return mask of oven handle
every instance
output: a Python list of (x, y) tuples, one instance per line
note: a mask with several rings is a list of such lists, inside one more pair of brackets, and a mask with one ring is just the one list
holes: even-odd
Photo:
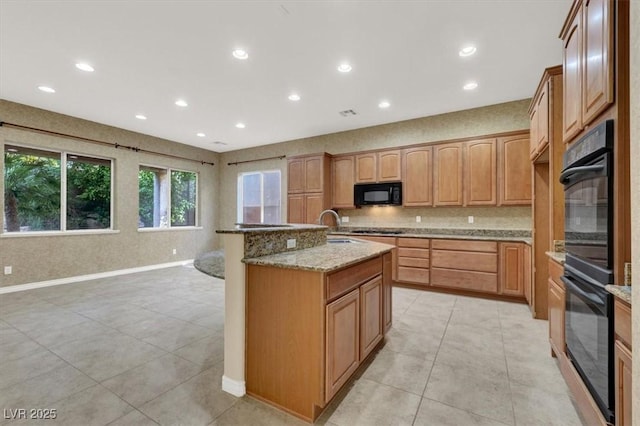
[(565, 285), (571, 288), (571, 292), (575, 294), (579, 297), (590, 302), (594, 305), (600, 307), (604, 307), (605, 305), (602, 300), (594, 296), (587, 293), (565, 276), (560, 276), (561, 280), (563, 281)]
[(598, 164), (594, 165), (582, 166), (572, 167), (567, 169), (562, 172), (559, 178), (560, 183), (565, 184), (569, 183), (569, 177), (575, 174), (584, 172), (593, 171), (600, 171), (604, 169), (604, 164)]

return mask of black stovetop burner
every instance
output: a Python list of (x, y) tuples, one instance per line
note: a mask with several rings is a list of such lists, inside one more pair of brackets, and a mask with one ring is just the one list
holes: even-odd
[(381, 230), (354, 230), (348, 232), (359, 234), (377, 234), (392, 235), (396, 235), (404, 233), (401, 231)]

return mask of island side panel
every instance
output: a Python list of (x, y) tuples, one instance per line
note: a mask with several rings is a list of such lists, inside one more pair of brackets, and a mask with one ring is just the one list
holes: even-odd
[(306, 420), (314, 421), (324, 404), (324, 346), (325, 326), (324, 322), (325, 298), (324, 273), (253, 265), (248, 265), (247, 272), (246, 348), (246, 373), (247, 393)]

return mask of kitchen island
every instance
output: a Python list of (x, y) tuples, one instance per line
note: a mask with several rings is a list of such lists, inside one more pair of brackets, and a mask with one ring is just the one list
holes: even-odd
[(223, 378), (223, 390), (239, 396), (246, 393), (308, 421), (314, 421), (341, 387), (346, 383), (357, 368), (378, 345), (391, 324), (391, 250), (393, 246), (350, 238), (327, 239), (325, 226), (284, 225), (278, 228), (261, 229), (257, 228), (217, 231), (225, 235), (225, 372)]

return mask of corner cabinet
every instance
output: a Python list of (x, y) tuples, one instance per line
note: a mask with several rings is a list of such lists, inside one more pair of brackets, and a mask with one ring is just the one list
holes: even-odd
[(529, 155), (530, 144), (528, 134), (522, 134), (506, 137), (501, 137), (497, 139), (498, 152), (498, 205), (530, 205), (532, 200), (532, 168)]
[(563, 43), (563, 76), (564, 90), (563, 100), (564, 110), (563, 139), (566, 144), (614, 102), (614, 72), (613, 68), (614, 58), (614, 0), (579, 0), (574, 2), (573, 6), (561, 32)]
[[(329, 154), (317, 154), (308, 156), (294, 157), (288, 159), (288, 190), (287, 223), (315, 223), (322, 211), (331, 207), (331, 187), (330, 158)], [(330, 224), (332, 219), (327, 218), (325, 224)]]
[(449, 143), (434, 146), (434, 168), (433, 173), (434, 201), (433, 206), (462, 206), (463, 202), (463, 148), (462, 143)]

